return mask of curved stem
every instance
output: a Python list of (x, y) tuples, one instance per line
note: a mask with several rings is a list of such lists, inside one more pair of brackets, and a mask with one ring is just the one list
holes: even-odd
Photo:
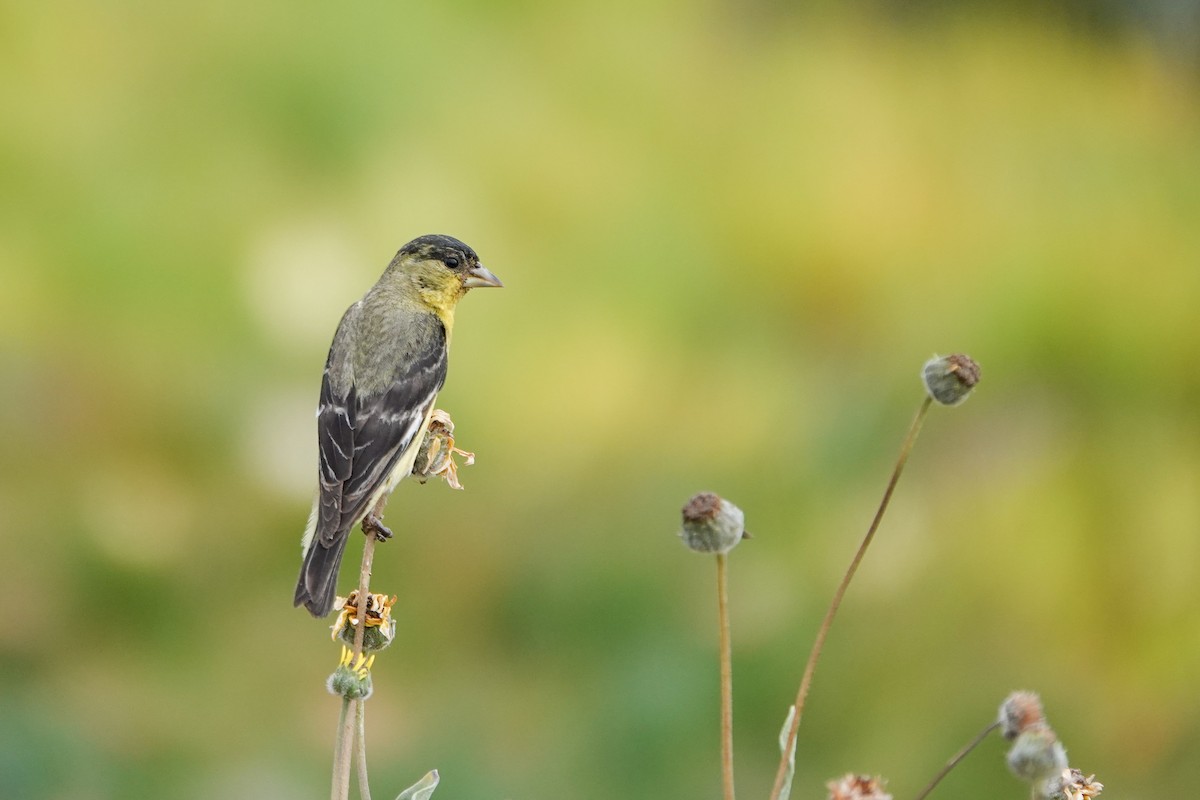
[(1000, 721), (995, 721), (985, 728), (969, 743), (951, 758), (947, 763), (922, 791), (913, 800), (924, 800), (945, 776), (960, 762), (993, 730), (1000, 726)]
[(822, 649), (829, 630), (847, 589), (877, 530), (932, 402), (931, 398), (926, 396), (912, 423), (875, 516), (834, 595), (833, 599), (819, 629), (807, 662), (796, 697), (795, 712), (783, 752), (770, 799), (778, 800), (788, 773), (788, 754), (794, 747), (805, 703)]

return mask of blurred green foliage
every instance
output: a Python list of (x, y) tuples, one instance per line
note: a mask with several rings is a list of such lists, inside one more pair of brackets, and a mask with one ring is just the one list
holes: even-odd
[[(1073, 761), (1123, 797), (1186, 796), (1200, 747), (1200, 536), (1200, 104), (1194, 72), (1139, 28), (1071, 24), (1070, 17), (924, 4), (914, 17), (871, 6), (641, 2), (159, 4), (127, 2), (0, 5), (0, 78), (7, 110), (0, 131), (0, 442), (0, 530), (5, 556), (0, 623), (0, 796), (7, 798), (324, 797), (338, 706), (322, 687), (339, 654), (325, 627), (289, 605), (315, 468), (313, 411), (324, 353), (339, 316), (410, 237), (444, 231), (470, 242), (508, 287), (462, 304), (444, 406), (479, 463), (462, 473), (467, 492), (403, 484), (388, 510), (397, 537), (377, 554), (374, 589), (398, 593), (399, 641), (377, 662), (368, 725), (377, 793), (396, 792), (436, 766), (446, 797), (715, 797), (719, 789), (713, 567), (674, 540), (680, 506), (695, 490), (715, 489), (745, 508), (754, 539), (736, 551), (731, 574), (738, 779), (744, 796), (767, 796), (780, 726), (827, 599), (869, 519), (921, 390), (917, 371), (931, 352), (967, 351), (983, 364), (983, 385), (962, 409), (936, 410), (830, 639), (800, 733), (795, 796), (821, 797), (823, 781), (848, 770), (884, 773), (897, 797), (910, 795), (1020, 687), (1039, 691)], [(947, 780), (942, 796), (1022, 797), (993, 740)]]

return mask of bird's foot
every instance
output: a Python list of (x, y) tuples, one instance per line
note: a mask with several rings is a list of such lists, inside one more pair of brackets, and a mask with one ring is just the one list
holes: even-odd
[(377, 540), (382, 542), (391, 539), (394, 534), (390, 529), (383, 525), (381, 517), (371, 513), (363, 518), (361, 526), (364, 534), (368, 534), (374, 533)]

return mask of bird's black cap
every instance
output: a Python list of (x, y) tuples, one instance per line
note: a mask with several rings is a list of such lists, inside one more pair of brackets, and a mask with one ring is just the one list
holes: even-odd
[(401, 248), (396, 256), (413, 255), (423, 258), (430, 258), (443, 260), (445, 256), (461, 256), (470, 261), (478, 262), (478, 257), (474, 250), (463, 242), (451, 236), (436, 234), (422, 236), (412, 240)]

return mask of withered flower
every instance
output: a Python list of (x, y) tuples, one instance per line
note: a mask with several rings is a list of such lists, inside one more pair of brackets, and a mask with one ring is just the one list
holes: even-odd
[[(381, 593), (368, 593), (367, 597), (363, 646), (363, 653), (381, 650), (387, 647), (395, 637), (396, 621), (391, 615), (391, 609), (397, 601), (397, 596), (390, 597)], [(340, 638), (343, 643), (353, 647), (359, 611), (358, 589), (351, 591), (347, 598), (338, 597), (334, 606), (339, 612), (331, 628), (332, 634), (331, 638), (336, 641)]]
[(454, 424), (449, 414), (441, 409), (436, 409), (432, 412), (428, 429), (417, 453), (412, 472), (419, 482), (424, 483), (431, 477), (441, 477), (454, 489), (464, 489), (458, 479), (458, 465), (455, 459), (455, 455), (463, 457), (463, 466), (473, 465), (476, 454), (455, 447), (454, 433)]
[(1090, 800), (1100, 795), (1103, 789), (1103, 784), (1095, 781), (1095, 775), (1085, 776), (1079, 769), (1064, 769), (1061, 775), (1048, 782), (1046, 796), (1058, 800)]
[(882, 778), (861, 774), (849, 773), (841, 778), (831, 781), (826, 784), (829, 791), (828, 800), (892, 800), (892, 795), (884, 791), (884, 782)]

